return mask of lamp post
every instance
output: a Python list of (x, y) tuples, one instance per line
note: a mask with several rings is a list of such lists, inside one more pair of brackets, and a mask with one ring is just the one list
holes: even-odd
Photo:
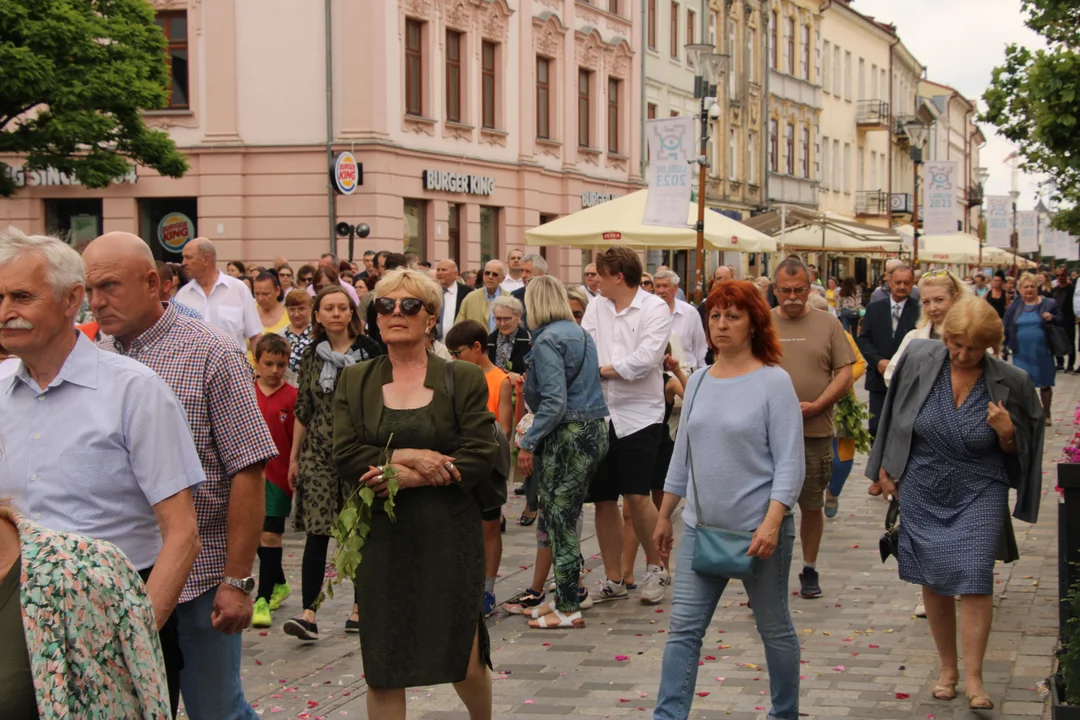
[(703, 294), (704, 280), (703, 269), (706, 169), (708, 165), (707, 150), (710, 114), (716, 103), (717, 91), (717, 81), (727, 69), (730, 56), (716, 53), (714, 45), (706, 43), (697, 43), (684, 46), (699, 74), (695, 77), (695, 98), (700, 100), (700, 148), (697, 160), (699, 176), (698, 201), (698, 216), (696, 227), (695, 281), (694, 300), (700, 302)]
[(919, 241), (920, 235), (918, 209), (919, 168), (923, 161), (923, 153), (922, 149), (928, 134), (928, 128), (920, 122), (916, 121), (906, 125), (905, 129), (910, 141), (909, 153), (914, 165), (914, 185), (913, 212), (912, 216), (914, 240), (913, 266), (917, 271), (919, 260)]
[(1016, 253), (1018, 249), (1017, 212), (1018, 200), (1020, 196), (1020, 191), (1015, 189), (1010, 191), (1010, 195), (1012, 202), (1012, 223), (1011, 250), (1014, 258), (1013, 267), (1013, 277), (1018, 277), (1018, 262)]
[(983, 167), (976, 167), (975, 174), (979, 189), (979, 197), (980, 201), (979, 206), (979, 231), (978, 242), (979, 246), (978, 253), (978, 266), (981, 272), (982, 264), (983, 238), (984, 228), (984, 218), (983, 207), (985, 199), (985, 194), (984, 189), (989, 177), (989, 172), (987, 168)]

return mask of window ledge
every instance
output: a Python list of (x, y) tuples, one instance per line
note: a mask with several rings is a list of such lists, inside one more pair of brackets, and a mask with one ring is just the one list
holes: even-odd
[(189, 108), (178, 108), (174, 109), (165, 109), (147, 110), (143, 111), (143, 115), (149, 117), (176, 116), (194, 116), (193, 110)]
[(625, 155), (609, 150), (607, 154), (608, 158), (613, 160), (624, 161), (629, 161), (629, 156)]
[(505, 147), (509, 133), (505, 131), (492, 128), (488, 128), (480, 127), (480, 141), (487, 144)]
[(403, 117), (404, 121), (431, 125), (435, 125), (438, 121), (436, 119), (407, 113)]
[(540, 145), (555, 147), (562, 147), (563, 143), (557, 140), (549, 138), (536, 137), (535, 142)]
[[(470, 131), (474, 130), (475, 126), (456, 121), (448, 120), (444, 124), (449, 128)], [(420, 119), (413, 116), (407, 116), (407, 118)]]
[(482, 134), (494, 135), (504, 137), (508, 137), (509, 133), (507, 131), (496, 129), (498, 128), (481, 127), (480, 130)]
[(403, 115), (403, 130), (419, 134), (423, 133), (433, 137), (437, 120), (430, 118), (409, 114)]
[(579, 152), (591, 155), (598, 155), (602, 152), (598, 149), (586, 146), (579, 145), (578, 150)]

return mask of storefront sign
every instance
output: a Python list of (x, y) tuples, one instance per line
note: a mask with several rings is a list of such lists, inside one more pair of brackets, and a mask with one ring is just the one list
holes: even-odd
[(992, 247), (1007, 248), (1011, 247), (1011, 241), (1012, 221), (1011, 217), (1012, 207), (1012, 199), (1008, 196), (987, 196), (986, 201), (986, 236), (987, 244)]
[(642, 224), (686, 228), (688, 224), (688, 212), (691, 199), (691, 162), (694, 156), (693, 141), (694, 132), (693, 117), (689, 115), (671, 118), (657, 119), (646, 121), (649, 144), (649, 176), (645, 210)]
[(160, 245), (169, 252), (179, 254), (185, 246), (195, 235), (195, 226), (192, 220), (183, 213), (173, 212), (165, 215), (158, 225), (157, 236)]
[(613, 194), (594, 191), (586, 191), (581, 193), (581, 205), (582, 209), (593, 207), (614, 199), (618, 196)]
[(1017, 213), (1018, 233), (1018, 253), (1025, 253), (1037, 252), (1039, 249), (1039, 229), (1040, 219), (1037, 212), (1033, 211), (1027, 211)]
[(615, 231), (607, 232), (602, 234), (603, 241), (616, 241), (621, 240), (621, 232)]
[[(52, 167), (39, 170), (28, 170), (21, 166), (13, 166), (7, 165), (7, 173), (12, 179), (16, 187), (82, 186), (74, 176)], [(113, 184), (136, 184), (138, 179), (135, 166), (131, 166), (127, 174), (119, 178), (113, 180)]]
[(338, 193), (346, 195), (352, 194), (361, 183), (362, 165), (358, 163), (354, 155), (347, 151), (339, 154), (335, 161), (333, 171), (333, 180)]
[(423, 170), (423, 186), (425, 190), (488, 196), (493, 195), (495, 190), (495, 180), (491, 177), (479, 176), (432, 170)]
[(952, 161), (926, 162), (924, 168), (924, 180), (926, 191), (924, 202), (922, 221), (922, 232), (926, 235), (936, 235), (951, 234), (957, 231), (956, 179), (957, 163)]

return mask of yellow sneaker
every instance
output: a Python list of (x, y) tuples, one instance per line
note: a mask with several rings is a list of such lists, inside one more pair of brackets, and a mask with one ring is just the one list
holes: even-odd
[(254, 605), (251, 623), (251, 627), (258, 628), (266, 628), (271, 627), (272, 623), (270, 607), (268, 601), (264, 598), (259, 598)]
[(269, 601), (269, 610), (276, 611), (280, 606), (283, 601), (291, 595), (291, 586), (287, 583), (282, 584), (276, 584), (273, 589), (271, 597)]

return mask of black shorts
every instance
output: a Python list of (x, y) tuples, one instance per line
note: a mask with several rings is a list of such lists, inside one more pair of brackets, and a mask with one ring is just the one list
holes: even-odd
[(604, 460), (591, 481), (587, 501), (592, 502), (616, 501), (623, 495), (650, 495), (653, 484), (654, 469), (660, 446), (661, 434), (665, 426), (662, 422), (650, 425), (623, 438), (617, 438), (613, 426), (609, 420), (609, 448)]
[(502, 509), (501, 506), (496, 508), (482, 511), (481, 516), (482, 521), (488, 522), (499, 519), (501, 516)]
[(654, 466), (652, 490), (656, 491), (658, 490), (662, 491), (664, 488), (668, 471), (674, 448), (674, 442), (671, 438), (668, 426), (663, 424), (659, 447)]
[(287, 517), (280, 517), (264, 516), (263, 532), (275, 533), (280, 534), (284, 534)]

